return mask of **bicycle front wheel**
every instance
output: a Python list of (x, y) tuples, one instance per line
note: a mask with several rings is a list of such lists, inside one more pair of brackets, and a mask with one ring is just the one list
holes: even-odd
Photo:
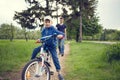
[(38, 72), (39, 73), (41, 69), (40, 70), (41, 66), (41, 60), (37, 59), (33, 59), (35, 60), (32, 60), (26, 64), (24, 68), (23, 67), (22, 76), (22, 80), (50, 80), (50, 70), (47, 64), (45, 62), (44, 65), (42, 68), (41, 74), (42, 72), (42, 74), (38, 76)]

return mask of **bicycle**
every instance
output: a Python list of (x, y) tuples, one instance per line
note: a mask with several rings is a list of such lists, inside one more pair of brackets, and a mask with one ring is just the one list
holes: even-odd
[(42, 37), (40, 40), (42, 44), (41, 46), (40, 55), (41, 56), (37, 57), (34, 59), (28, 62), (23, 69), (22, 74), (22, 80), (50, 80), (50, 78), (53, 73), (50, 72), (50, 66), (51, 66), (49, 61), (50, 59), (50, 52), (49, 51), (45, 51), (43, 47), (46, 41), (51, 38), (57, 35), (55, 35), (54, 33), (54, 35), (46, 36), (47, 37)]

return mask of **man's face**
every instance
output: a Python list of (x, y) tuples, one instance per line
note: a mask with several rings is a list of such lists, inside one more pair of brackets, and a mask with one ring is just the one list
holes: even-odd
[(64, 19), (62, 18), (60, 18), (60, 23), (63, 23), (64, 21)]
[(50, 21), (45, 21), (44, 25), (46, 26), (44, 27), (50, 27), (51, 25)]

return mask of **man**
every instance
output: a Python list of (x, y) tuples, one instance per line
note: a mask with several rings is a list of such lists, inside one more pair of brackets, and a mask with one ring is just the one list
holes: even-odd
[(65, 34), (65, 38), (61, 39), (58, 39), (58, 44), (59, 54), (62, 56), (64, 56), (64, 41), (66, 37), (66, 25), (64, 23), (64, 18), (62, 17), (60, 17), (60, 23), (56, 25), (57, 29), (58, 30), (64, 33)]
[[(56, 43), (57, 45), (56, 40), (57, 42), (56, 37), (55, 37), (48, 39), (45, 44), (44, 47), (48, 47), (47, 48), (50, 52), (52, 56), (53, 61), (57, 72), (58, 72), (58, 76), (59, 80), (64, 80), (64, 79), (60, 72), (61, 70), (61, 68), (58, 57), (57, 56), (56, 45)], [(42, 37), (48, 36), (51, 35), (57, 34), (57, 38), (59, 38), (59, 39), (63, 37), (64, 35), (65, 34), (61, 32), (56, 29), (51, 25), (52, 23), (51, 24), (52, 21), (50, 17), (46, 17), (44, 21), (44, 24), (45, 26), (41, 33)], [(32, 58), (33, 60), (40, 51), (41, 47), (42, 46), (40, 46), (36, 48), (35, 48), (32, 54), (31, 60)], [(40, 42), (39, 38), (37, 41), (38, 42)]]

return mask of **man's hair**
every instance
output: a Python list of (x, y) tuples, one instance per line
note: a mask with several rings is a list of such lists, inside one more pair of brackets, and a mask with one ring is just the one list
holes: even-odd
[(50, 20), (49, 19), (45, 19), (45, 22), (50, 22)]
[(60, 17), (60, 19), (65, 19), (62, 17)]

